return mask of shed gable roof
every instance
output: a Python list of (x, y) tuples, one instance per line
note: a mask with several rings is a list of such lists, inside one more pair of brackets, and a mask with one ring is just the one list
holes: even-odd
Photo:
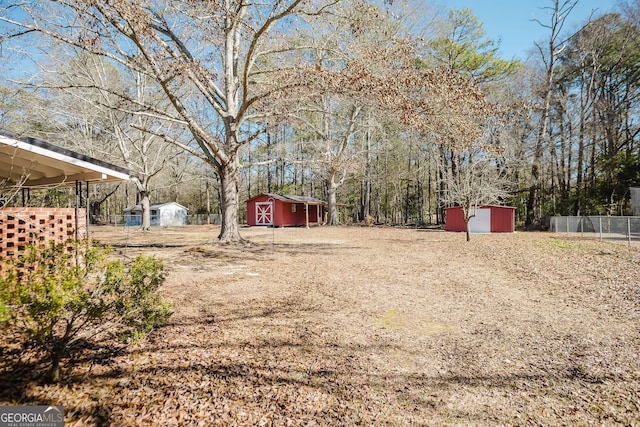
[[(188, 211), (188, 208), (176, 202), (164, 202), (166, 203), (162, 203), (150, 204), (150, 207), (149, 205), (150, 210), (166, 208), (165, 207), (173, 206), (177, 207), (186, 211)], [(124, 210), (124, 212), (127, 212), (142, 211), (142, 209), (140, 205), (135, 205)]]
[[(494, 208), (507, 209), (511, 209), (515, 210), (516, 208), (517, 207), (498, 205), (489, 205), (481, 204), (483, 205), (473, 206), (473, 208)], [(462, 209), (462, 206), (451, 206), (453, 207), (449, 207), (445, 208), (445, 210), (450, 209)]]
[(309, 196), (287, 195), (283, 195), (272, 193), (262, 193), (247, 200), (247, 202), (260, 198), (267, 197), (282, 201), (288, 203), (305, 204), (325, 205), (326, 202)]

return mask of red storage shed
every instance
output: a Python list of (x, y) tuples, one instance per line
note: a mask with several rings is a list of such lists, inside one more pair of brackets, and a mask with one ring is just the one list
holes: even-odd
[(323, 223), (326, 202), (310, 197), (305, 196), (283, 195), (268, 193), (263, 193), (247, 200), (247, 224), (251, 226), (270, 225), (279, 227), (286, 226), (309, 226), (310, 223)]
[[(475, 233), (506, 232), (515, 232), (515, 207), (488, 205), (484, 205), (475, 208), (475, 216), (470, 219), (469, 224), (470, 232)], [(457, 206), (445, 209), (446, 213), (445, 222), (445, 230), (450, 231), (465, 232), (464, 216), (462, 207)]]

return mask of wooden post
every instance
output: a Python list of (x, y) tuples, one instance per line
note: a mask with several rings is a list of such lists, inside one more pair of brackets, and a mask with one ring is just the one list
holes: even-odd
[(272, 245), (276, 244), (275, 243), (275, 199), (271, 197), (270, 197), (266, 200), (271, 203), (271, 216), (272, 236)]
[(306, 228), (309, 229), (309, 205), (306, 201), (305, 203), (305, 216)]

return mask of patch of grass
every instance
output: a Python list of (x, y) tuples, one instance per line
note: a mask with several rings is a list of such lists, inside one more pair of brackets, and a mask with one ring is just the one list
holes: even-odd
[(417, 332), (421, 335), (432, 335), (445, 333), (452, 332), (454, 328), (450, 325), (443, 322), (432, 321), (427, 323), (422, 324), (420, 328)]
[(406, 319), (399, 310), (390, 310), (380, 319), (376, 323), (376, 327), (384, 329), (407, 329), (408, 323)]
[(423, 336), (449, 332), (452, 330), (452, 327), (442, 322), (436, 321), (430, 318), (421, 317), (417, 319), (408, 320), (407, 316), (398, 310), (390, 310), (381, 318), (376, 321), (376, 327), (381, 329), (398, 330), (406, 330), (413, 334), (419, 335)]
[(547, 240), (543, 243), (545, 247), (555, 248), (560, 249), (578, 249), (579, 245), (576, 244), (568, 241), (554, 238), (552, 238)]

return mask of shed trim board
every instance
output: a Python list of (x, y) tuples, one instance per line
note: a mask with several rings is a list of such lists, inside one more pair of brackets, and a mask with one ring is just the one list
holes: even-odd
[[(471, 210), (475, 210), (476, 216), (471, 218), (469, 222), (469, 232), (476, 233), (515, 232), (515, 207), (490, 205), (483, 205)], [(461, 206), (446, 208), (445, 229), (447, 231), (465, 232), (465, 228), (463, 210)]]
[(327, 204), (319, 199), (307, 196), (285, 195), (270, 193), (262, 193), (247, 200), (247, 224), (251, 226), (269, 225), (278, 227), (283, 226), (304, 226), (309, 227), (309, 223), (322, 223), (324, 206)]

